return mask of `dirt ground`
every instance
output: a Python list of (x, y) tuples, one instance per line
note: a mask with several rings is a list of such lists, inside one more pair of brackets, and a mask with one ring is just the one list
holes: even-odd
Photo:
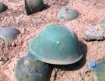
[[(98, 61), (105, 56), (105, 49), (104, 51), (105, 45), (105, 41), (92, 41), (88, 42), (83, 39), (84, 32), (87, 27), (89, 26), (93, 26), (98, 28), (103, 32), (102, 28), (99, 23), (102, 19), (105, 19), (105, 0), (44, 0), (44, 3), (48, 5), (45, 9), (41, 11), (28, 16), (27, 17), (24, 4), (24, 0), (2, 0), (8, 7), (9, 8), (5, 11), (6, 12), (0, 13), (0, 29), (5, 28), (3, 27), (11, 26), (15, 27), (21, 31), (19, 32), (21, 32), (17, 38), (10, 47), (7, 47), (7, 49), (0, 53), (0, 56), (4, 58), (8, 58), (8, 59), (4, 64), (0, 66), (0, 81), (15, 81), (14, 74), (14, 67), (16, 63), (17, 60), (24, 54), (29, 51), (27, 49), (29, 41), (41, 31), (41, 29), (45, 27), (45, 25), (49, 24), (50, 23), (58, 23), (66, 25), (69, 28), (73, 29), (76, 33), (80, 41), (80, 45), (82, 50), (83, 55), (84, 53), (84, 58), (76, 64), (64, 66), (55, 66), (51, 77), (51, 81), (97, 81), (95, 80), (90, 68), (89, 69), (88, 62), (92, 60), (93, 60), (96, 62)], [(65, 21), (57, 19), (57, 15), (58, 11), (64, 6), (69, 6), (79, 11), (80, 14), (79, 17), (73, 20), (69, 21)]]

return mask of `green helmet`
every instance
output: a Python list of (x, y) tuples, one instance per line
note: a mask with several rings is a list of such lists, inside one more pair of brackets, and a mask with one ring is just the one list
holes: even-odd
[(49, 24), (51, 25), (47, 25), (33, 40), (29, 43), (29, 52), (39, 60), (40, 60), (47, 63), (53, 64), (57, 64), (62, 65), (71, 64), (76, 62), (80, 60), (83, 56), (81, 53), (81, 51), (79, 45), (78, 39), (76, 35), (73, 31), (73, 30), (67, 28), (66, 26), (58, 24)]
[(92, 72), (94, 75), (93, 79), (94, 77), (95, 80), (93, 81), (105, 81), (105, 57), (104, 57), (98, 61), (96, 65), (92, 71)]
[(2, 2), (0, 2), (0, 13), (6, 10), (7, 8), (7, 6)]
[(41, 11), (43, 9), (44, 5), (44, 4), (43, 0), (24, 0), (25, 4), (25, 7), (27, 15), (29, 15), (35, 12)]
[(26, 54), (18, 60), (15, 68), (15, 75), (16, 81), (49, 81), (50, 79), (53, 67), (50, 65), (40, 61), (33, 57), (31, 54), (28, 53)]

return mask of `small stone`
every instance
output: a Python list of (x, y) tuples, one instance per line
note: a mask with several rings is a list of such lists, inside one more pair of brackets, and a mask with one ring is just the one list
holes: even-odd
[(3, 58), (5, 62), (9, 60), (9, 58), (5, 57)]
[(0, 66), (4, 64), (4, 62), (2, 61), (0, 61)]
[(56, 1), (51, 2), (53, 3), (54, 6), (56, 3)]
[(72, 20), (78, 17), (79, 13), (77, 10), (70, 7), (63, 7), (58, 13), (57, 17), (59, 18), (57, 19), (61, 19), (67, 21)]
[(2, 21), (4, 18), (1, 18)]
[(104, 37), (102, 32), (98, 29), (92, 26), (91, 26), (87, 27), (87, 28), (84, 33), (84, 37), (83, 37), (86, 41), (95, 40), (103, 40)]
[(0, 57), (0, 62), (2, 59), (2, 57)]
[(12, 12), (7, 12), (9, 14)]
[(54, 12), (51, 12), (51, 15), (54, 15)]
[(80, 81), (84, 81), (83, 76), (81, 73), (78, 73), (78, 75), (77, 80)]

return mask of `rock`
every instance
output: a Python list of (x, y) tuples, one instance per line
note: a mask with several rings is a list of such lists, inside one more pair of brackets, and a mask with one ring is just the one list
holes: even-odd
[(4, 62), (6, 62), (10, 59), (6, 57), (5, 57), (3, 58)]
[(4, 62), (2, 61), (0, 61), (0, 66), (4, 64)]
[(78, 81), (84, 81), (84, 79), (82, 73), (78, 73), (77, 77), (78, 75), (77, 80)]
[(78, 17), (79, 13), (77, 10), (70, 7), (63, 7), (58, 13), (57, 15), (58, 19), (66, 20), (67, 21), (72, 20)]
[(84, 37), (83, 37), (86, 41), (95, 40), (103, 40), (104, 37), (102, 32), (98, 29), (92, 26), (91, 26), (87, 27), (87, 28), (84, 33)]

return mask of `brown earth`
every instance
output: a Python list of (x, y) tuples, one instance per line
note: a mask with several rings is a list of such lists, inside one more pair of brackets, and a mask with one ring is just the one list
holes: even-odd
[[(85, 29), (89, 26), (93, 26), (98, 28), (103, 31), (99, 23), (99, 21), (105, 18), (105, 0), (44, 0), (45, 4), (47, 4), (50, 6), (45, 9), (37, 13), (27, 16), (25, 11), (24, 4), (24, 0), (3, 0), (4, 3), (8, 6), (8, 10), (2, 13), (0, 13), (0, 29), (5, 28), (3, 27), (11, 26), (15, 27), (20, 30), (21, 33), (20, 34), (17, 38), (12, 44), (11, 46), (7, 47), (6, 48), (4, 51), (1, 51), (0, 56), (3, 58), (8, 58), (8, 62), (7, 60), (3, 65), (0, 66), (0, 81), (15, 81), (14, 74), (14, 67), (16, 63), (16, 62), (21, 56), (27, 52), (28, 52), (27, 49), (29, 41), (41, 31), (41, 29), (45, 27), (45, 25), (49, 24), (50, 23), (58, 23), (63, 24), (72, 29), (75, 31), (78, 37), (81, 42), (80, 44), (83, 54), (87, 57), (85, 57), (79, 62), (75, 64), (66, 66), (55, 66), (51, 77), (51, 81), (96, 81), (93, 76), (89, 67), (88, 66), (88, 62), (92, 60), (96, 61), (96, 62), (105, 56), (105, 49), (104, 51), (105, 45), (105, 41), (93, 41), (87, 42), (83, 40), (83, 37)], [(69, 6), (78, 10), (80, 14), (79, 17), (73, 20), (69, 21), (58, 20), (57, 17), (57, 15), (58, 11), (64, 6)]]

